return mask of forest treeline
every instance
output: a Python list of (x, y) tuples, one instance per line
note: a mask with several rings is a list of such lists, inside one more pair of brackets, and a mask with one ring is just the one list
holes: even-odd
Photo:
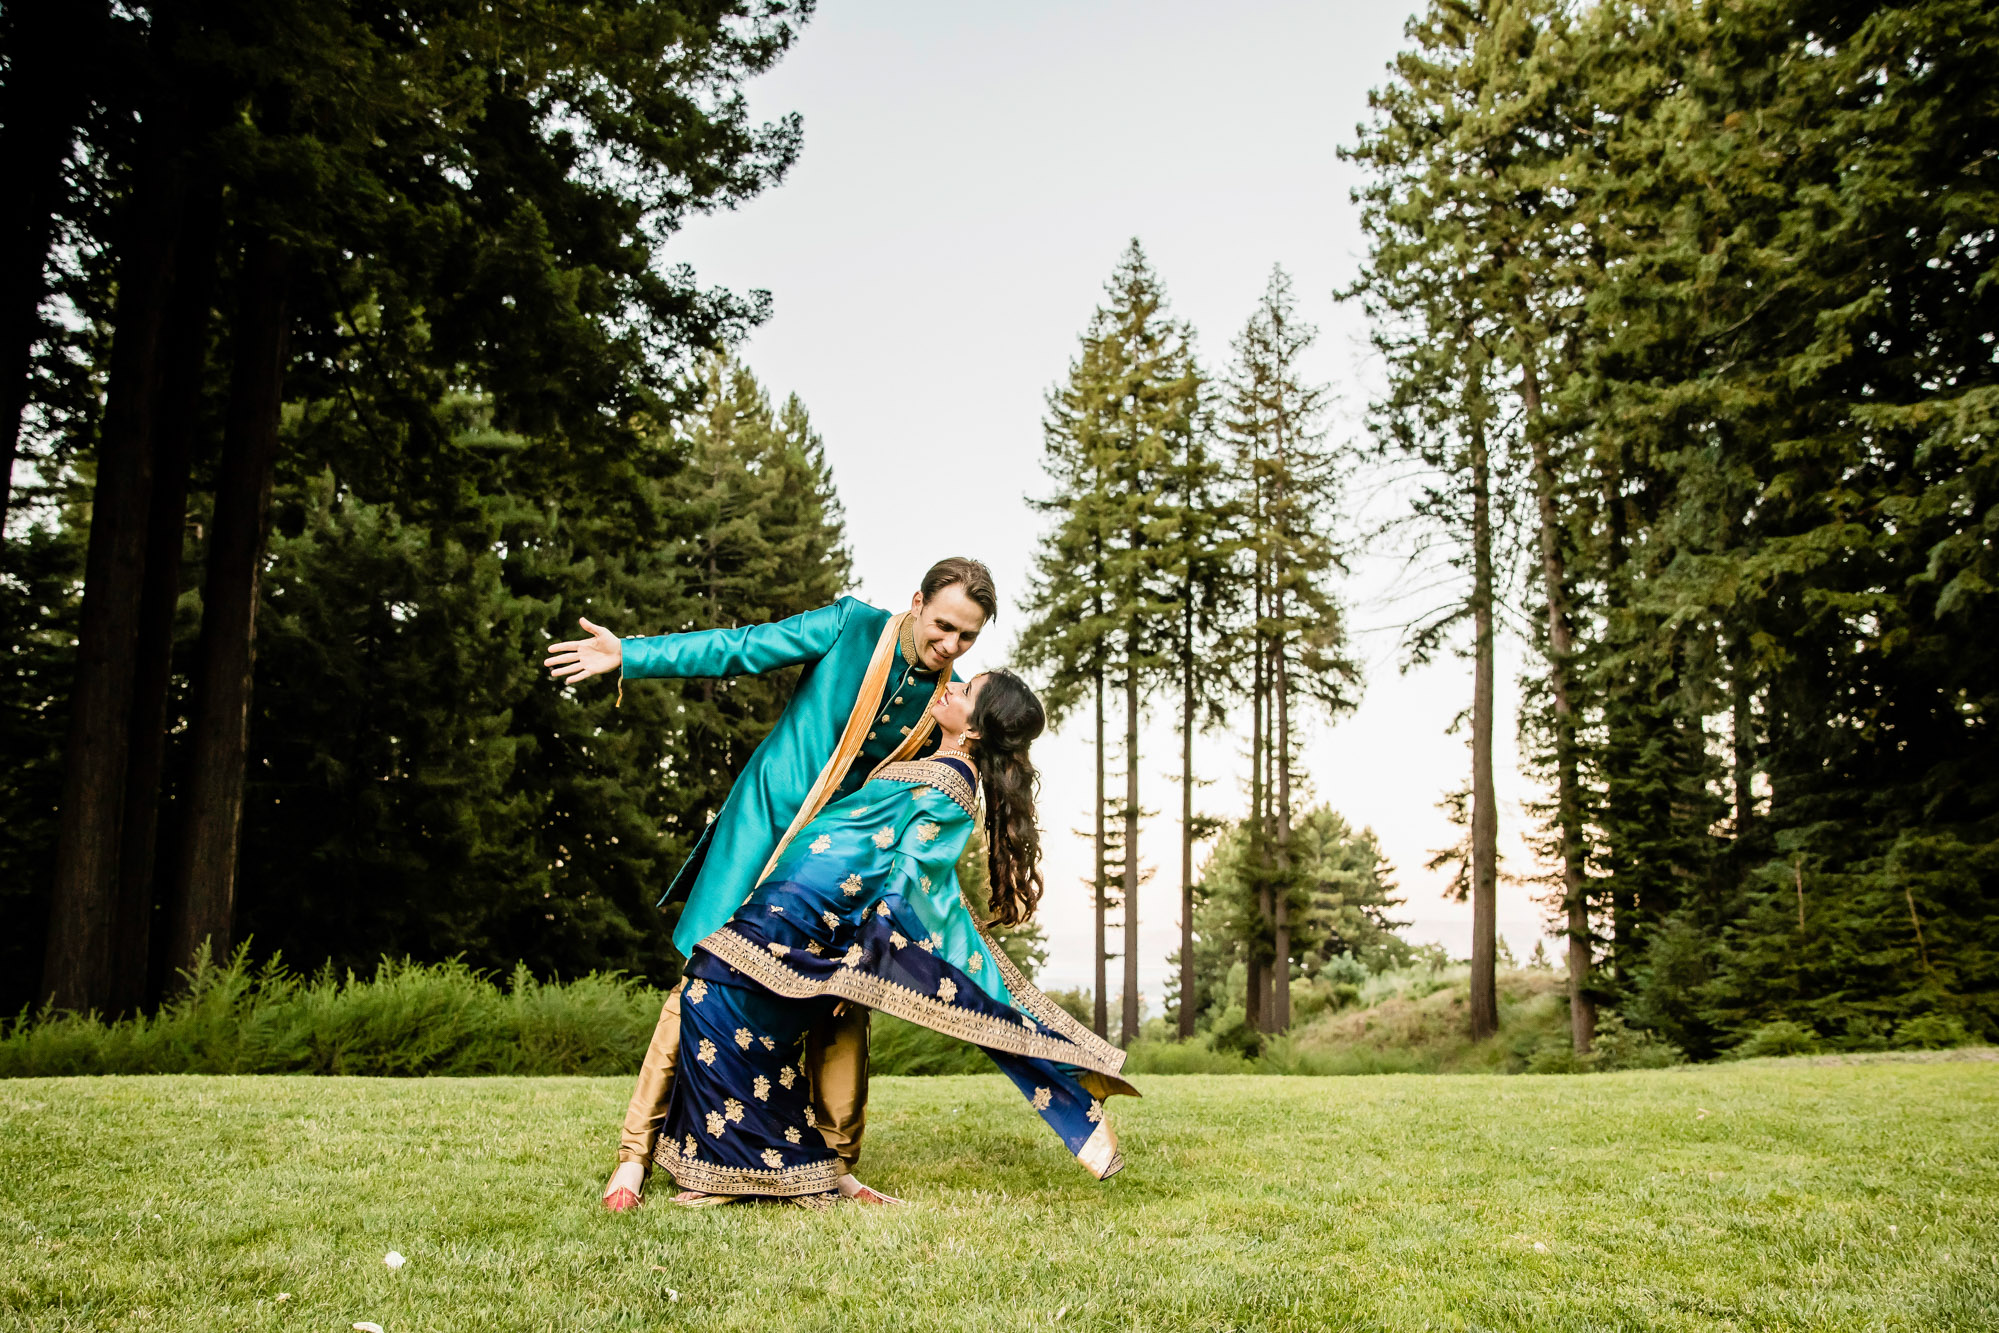
[(540, 648), (581, 613), (631, 634), (764, 621), (831, 601), (848, 582), (842, 522), (818, 439), (801, 404), (776, 404), (718, 349), (764, 315), (766, 299), (703, 288), (663, 251), (689, 214), (731, 206), (780, 180), (799, 150), (799, 121), (750, 122), (739, 87), (786, 51), (811, 6), (751, 0), (615, 0), (595, 5), (168, 0), (131, 5), (8, 5), (0, 125), (8, 173), (4, 323), (6, 530), (0, 616), (7, 656), (0, 719), (0, 1001), (130, 1013), (168, 992), (200, 948), (254, 936), (259, 954), (368, 969), (384, 953), (573, 977), (598, 968), (669, 982), (668, 926), (652, 903), (785, 696), (782, 679), (629, 690), (613, 726), (611, 690), (572, 696), (537, 683)]
[[(1571, 1043), (1586, 1052), (1599, 1011), (1701, 1057), (1778, 1027), (1807, 1042), (1880, 1046), (1911, 1030), (1999, 1037), (1999, 766), (1992, 733), (1999, 500), (1996, 252), (1999, 13), (1976, 0), (1862, 6), (1801, 0), (1436, 0), (1419, 15), (1347, 152), (1368, 246), (1347, 299), (1367, 312), (1382, 370), (1364, 438), (1335, 437), (1326, 391), (1301, 370), (1314, 334), (1281, 270), (1218, 364), (1205, 366), (1137, 243), (1123, 257), (1044, 418), (1046, 529), (1019, 648), (1061, 722), (1094, 729), (1095, 1027), (1138, 1035), (1138, 913), (1178, 907), (1183, 929), (1170, 1007), (1180, 1035), (1236, 1033), (1241, 1049), (1292, 1024), (1294, 987), (1404, 962), (1389, 872), (1370, 836), (1320, 805), (1297, 761), (1302, 736), (1358, 699), (1338, 581), (1355, 546), (1354, 477), (1414, 477), (1393, 541), (1442, 562), (1446, 601), (1410, 630), (1411, 659), (1463, 653), (1468, 749), (1457, 882), (1475, 911), (1469, 1018), (1481, 1036), (1497, 1025), (1496, 643), (1514, 633), (1531, 649), (1520, 728), (1544, 788), (1545, 901), (1566, 934)], [(365, 970), (383, 953), (552, 977), (615, 968), (660, 985), (674, 970), (655, 896), (785, 698), (785, 680), (672, 684), (573, 695), (536, 686), (537, 650), (581, 613), (629, 634), (763, 621), (830, 601), (848, 582), (844, 527), (822, 448), (801, 403), (778, 404), (723, 350), (766, 312), (764, 298), (709, 290), (665, 257), (679, 223), (777, 184), (799, 151), (799, 122), (750, 123), (739, 88), (787, 50), (811, 6), (756, 0), (617, 0), (593, 6), (167, 1), (0, 10), (5, 231), (6, 537), (0, 581), (0, 913), (0, 1001), (131, 1012), (164, 995), (203, 939)], [(1178, 889), (1148, 890), (1139, 746), (1147, 712), (1172, 716), (1178, 748)], [(1248, 759), (1248, 792), (1204, 794), (1195, 738), (1224, 726)]]
[[(1350, 146), (1368, 251), (1346, 298), (1366, 309), (1382, 374), (1363, 447), (1327, 441), (1321, 391), (1296, 372), (1309, 337), (1280, 271), (1218, 376), (1205, 373), (1134, 242), (1045, 419), (1050, 517), (1025, 653), (1049, 674), (1056, 710), (1095, 727), (1098, 997), (1106, 994), (1107, 910), (1123, 915), (1123, 1037), (1136, 1034), (1140, 715), (1155, 706), (1178, 719), (1182, 821), (1178, 1024), (1285, 1028), (1289, 987), (1366, 944), (1394, 904), (1379, 872), (1342, 884), (1298, 841), (1307, 821), (1297, 728), (1351, 705), (1355, 684), (1336, 595), (1341, 555), (1361, 535), (1339, 517), (1342, 474), (1415, 477), (1395, 539), (1450, 575), (1443, 604), (1409, 628), (1409, 659), (1466, 655), (1470, 773), (1449, 802), (1466, 836), (1440, 857), (1473, 905), (1471, 1032), (1496, 1030), (1498, 826), (1493, 767), (1498, 636), (1517, 632), (1532, 650), (1519, 729), (1549, 798), (1535, 814), (1550, 877), (1543, 898), (1566, 936), (1572, 1048), (1587, 1054), (1600, 1007), (1699, 1057), (1769, 1028), (1856, 1048), (1939, 1031), (1999, 1037), (1999, 641), (1992, 602), (1999, 579), (1999, 159), (1999, 10), (1979, 2), (1434, 0), (1421, 14)], [(1192, 738), (1227, 715), (1250, 760), (1249, 810), (1199, 877)], [(1359, 907), (1356, 934), (1326, 923)]]
[(1993, 597), (1999, 573), (1999, 305), (1998, 11), (1970, 0), (1868, 6), (1800, 0), (1571, 4), (1436, 3), (1419, 19), (1352, 152), (1371, 250), (1353, 296), (1368, 309), (1389, 387), (1373, 408), (1375, 438), (1435, 479), (1418, 507), (1464, 572), (1475, 647), (1471, 892), (1478, 906), (1473, 1023), (1489, 1013), (1492, 895), (1491, 640), (1503, 624), (1521, 625), (1537, 653), (1521, 728), (1551, 795), (1542, 815), (1552, 903), (1566, 922), (1574, 1044), (1587, 1047), (1594, 1006), (1607, 1004), (1699, 1057), (1773, 1021), (1801, 1024), (1828, 1042), (1876, 1046), (1919, 1019), (1999, 1037), (1999, 751), (1992, 726), (1999, 668)]

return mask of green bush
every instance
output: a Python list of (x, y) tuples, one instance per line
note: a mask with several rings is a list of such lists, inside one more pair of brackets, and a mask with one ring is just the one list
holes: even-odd
[(1785, 1056), (1815, 1053), (1821, 1046), (1818, 1034), (1810, 1028), (1791, 1020), (1778, 1020), (1762, 1025), (1735, 1046), (1729, 1054), (1733, 1058)]
[(1188, 1042), (1169, 1040), (1135, 1042), (1129, 1049), (1124, 1071), (1127, 1076), (1154, 1074), (1239, 1074), (1257, 1072), (1257, 1067), (1237, 1051), (1216, 1049), (1206, 1038), (1198, 1037)]
[(542, 983), (519, 967), (505, 988), (457, 961), (428, 965), (384, 958), (370, 978), (325, 971), (306, 981), (275, 959), (253, 970), (244, 946), (220, 966), (202, 958), (185, 993), (155, 1014), (107, 1023), (95, 1015), (24, 1011), (0, 1036), (0, 1077), (149, 1073), (295, 1073), (391, 1076), (523, 1074), (608, 1074), (636, 1071), (657, 1018), (664, 993), (613, 974), (594, 974), (566, 984)]
[(1536, 1074), (1569, 1074), (1663, 1068), (1684, 1063), (1687, 1057), (1682, 1049), (1649, 1030), (1630, 1028), (1616, 1010), (1600, 1009), (1590, 1051), (1585, 1055), (1576, 1054), (1566, 1025), (1559, 1034), (1545, 1036), (1523, 1056), (1525, 1072)]
[(1651, 1030), (1627, 1026), (1622, 1016), (1614, 1010), (1601, 1010), (1599, 1014), (1591, 1054), (1594, 1069), (1605, 1072), (1670, 1067), (1687, 1062), (1687, 1055), (1680, 1047)]
[(1893, 1045), (1903, 1049), (1941, 1049), (1954, 1048), (1973, 1044), (1977, 1039), (1957, 1016), (1931, 1012), (1916, 1016), (1899, 1023), (1894, 1030)]
[(878, 1011), (872, 1015), (869, 1049), (871, 1073), (877, 1075), (953, 1075), (993, 1072), (994, 1065), (978, 1047), (911, 1022)]

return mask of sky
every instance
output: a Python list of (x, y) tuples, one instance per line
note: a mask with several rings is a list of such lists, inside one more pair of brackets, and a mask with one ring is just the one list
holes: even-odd
[[(693, 219), (667, 257), (693, 266), (703, 283), (773, 293), (775, 314), (739, 350), (776, 399), (797, 392), (823, 437), (846, 516), (861, 598), (900, 609), (935, 558), (962, 553), (988, 562), (1001, 589), (1001, 614), (965, 664), (973, 669), (1007, 662), (1043, 521), (1027, 501), (1048, 488), (1041, 466), (1045, 393), (1064, 376), (1121, 250), (1137, 237), (1164, 284), (1173, 316), (1193, 326), (1204, 367), (1217, 374), (1277, 264), (1292, 276), (1300, 314), (1322, 330), (1306, 369), (1336, 392), (1329, 442), (1360, 457), (1369, 385), (1380, 382), (1360, 311), (1335, 299), (1364, 256), (1352, 167), (1338, 159), (1401, 43), (1408, 3), (1174, 3), (1169, 0), (1011, 0), (1004, 4), (825, 0), (792, 53), (747, 91), (756, 118), (802, 113), (804, 151), (785, 182), (735, 211)], [(1301, 762), (1312, 796), (1377, 834), (1395, 867), (1409, 938), (1469, 954), (1471, 909), (1443, 898), (1444, 875), (1424, 868), (1432, 851), (1457, 840), (1437, 802), (1468, 780), (1467, 740), (1449, 729), (1470, 701), (1470, 663), (1455, 656), (1406, 672), (1399, 630), (1439, 599), (1435, 572), (1410, 567), (1405, 536), (1389, 535), (1358, 554), (1340, 590), (1367, 685), (1357, 711), (1309, 725)], [(1051, 945), (1044, 986), (1087, 984), (1091, 957), (1088, 824), (1093, 770), (1084, 717), (1037, 743), (1048, 889), (1040, 915)], [(1141, 860), (1152, 875), (1139, 897), (1141, 994), (1156, 1014), (1179, 928), (1178, 746), (1165, 708), (1146, 725), (1141, 773)], [(1522, 804), (1538, 792), (1520, 773), (1510, 724), (1521, 651), (1509, 643), (1501, 649), (1498, 754), (1503, 872), (1537, 875)], [(1247, 712), (1197, 746), (1198, 810), (1236, 816), (1245, 809)], [(1355, 469), (1340, 535), (1354, 542), (1406, 508), (1398, 479), (1369, 464)], [(1499, 932), (1523, 958), (1547, 929), (1527, 886), (1501, 885)]]

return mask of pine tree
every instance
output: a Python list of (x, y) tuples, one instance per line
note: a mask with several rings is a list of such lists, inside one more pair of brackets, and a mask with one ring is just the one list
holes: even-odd
[(1342, 567), (1334, 540), (1340, 474), (1323, 428), (1327, 391), (1304, 380), (1298, 362), (1317, 332), (1297, 318), (1289, 277), (1277, 267), (1253, 316), (1236, 340), (1224, 407), (1243, 572), (1248, 574), (1247, 619), (1237, 630), (1241, 653), (1250, 659), (1252, 729), (1250, 822), (1268, 952), (1260, 946), (1248, 952), (1250, 1022), (1266, 1032), (1289, 1027), (1289, 971), (1293, 954), (1291, 913), (1305, 892), (1288, 855), (1296, 774), (1295, 704), (1310, 699), (1334, 714), (1353, 705), (1349, 692), (1359, 674), (1342, 652), (1345, 625), (1329, 581)]
[(1412, 508), (1428, 541), (1442, 541), (1447, 562), (1468, 576), (1463, 595), (1413, 628), (1411, 660), (1428, 660), (1466, 620), (1472, 629), (1470, 892), (1474, 908), (1470, 1024), (1475, 1039), (1497, 1031), (1496, 962), (1497, 817), (1492, 768), (1494, 658), (1505, 550), (1508, 446), (1500, 405), (1494, 401), (1495, 351), (1505, 330), (1480, 285), (1477, 270), (1456, 257), (1476, 250), (1475, 224), (1451, 207), (1469, 157), (1455, 135), (1481, 94), (1474, 50), (1488, 22), (1487, 5), (1439, 3), (1409, 26), (1417, 48), (1398, 57), (1394, 82), (1369, 96), (1376, 118), (1350, 156), (1372, 171), (1369, 183), (1357, 193), (1371, 245), (1367, 265), (1353, 291), (1375, 322), (1374, 343), (1389, 365), (1390, 385), (1371, 413), (1383, 450), (1419, 462), (1429, 475)]
[[(1049, 396), (1048, 467), (1057, 492), (1041, 506), (1061, 516), (1037, 559), (1037, 575), (1020, 649), (1024, 660), (1051, 669), (1053, 702), (1059, 707), (1079, 693), (1086, 679), (1097, 701), (1099, 821), (1107, 808), (1104, 692), (1122, 695), (1124, 796), (1119, 803), (1124, 972), (1121, 1040), (1135, 1041), (1139, 1024), (1138, 960), (1139, 888), (1144, 876), (1140, 858), (1139, 727), (1143, 704), (1166, 664), (1178, 604), (1161, 571), (1160, 543), (1174, 528), (1165, 496), (1179, 441), (1192, 431), (1201, 385), (1184, 329), (1167, 317), (1162, 289), (1135, 239), (1121, 258), (1107, 286), (1108, 303), (1096, 312), (1066, 385)], [(1108, 843), (1100, 821), (1098, 839), (1098, 912), (1105, 910), (1103, 889)], [(1101, 1011), (1106, 987), (1100, 979), (1097, 1003)]]

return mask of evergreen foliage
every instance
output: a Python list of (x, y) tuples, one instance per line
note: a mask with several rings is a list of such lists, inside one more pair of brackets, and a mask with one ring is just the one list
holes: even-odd
[[(780, 180), (799, 151), (799, 120), (750, 121), (739, 86), (788, 50), (811, 3), (620, 0), (588, 8), (434, 3), (398, 8), (164, 0), (130, 7), (75, 6), (89, 60), (43, 49), (50, 30), (6, 22), (6, 98), (19, 100), (53, 57), (75, 77), (31, 124), (54, 145), (29, 193), (50, 205), (50, 227), (9, 232), (8, 292), (31, 290), (41, 316), (7, 330), (27, 368), (23, 487), (6, 492), (9, 675), (0, 801), (24, 814), (0, 848), (10, 916), (7, 995), (123, 1009), (164, 985), (188, 962), (162, 939), (250, 929), (296, 958), (360, 964), (385, 950), (546, 971), (622, 965), (670, 978), (650, 901), (715, 801), (714, 783), (661, 786), (679, 747), (666, 736), (680, 701), (653, 690), (618, 718), (531, 686), (535, 649), (584, 610), (643, 631), (728, 623), (823, 602), (846, 582), (837, 510), (802, 408), (739, 405), (768, 438), (735, 443), (748, 477), (679, 479), (700, 432), (683, 417), (754, 391), (702, 384), (700, 359), (762, 318), (768, 299), (703, 289), (663, 251), (689, 214), (731, 206)], [(691, 587), (683, 561), (718, 503), (769, 524), (768, 547), (721, 586)], [(785, 686), (744, 698), (728, 725), (753, 738)], [(64, 771), (50, 774), (51, 727), (68, 736)], [(49, 647), (75, 634), (84, 642), (66, 661)]]
[(1999, 49), (1999, 23), (1990, 6), (1941, 0), (1864, 7), (1786, 0), (1709, 7), (1618, 2), (1577, 10), (1537, 0), (1440, 0), (1421, 15), (1358, 150), (1376, 245), (1360, 290), (1401, 320), (1383, 328), (1394, 379), (1382, 420), (1416, 448), (1481, 431), (1538, 502), (1533, 523), (1503, 513), (1537, 566), (1533, 639), (1543, 652), (1523, 723), (1552, 782), (1546, 844), (1570, 872), (1550, 896), (1584, 950), (1577, 1001), (1602, 1000), (1694, 1055), (1799, 1042), (1866, 1048), (1942, 1031), (1999, 1034), (1999, 787), (1993, 786), (1991, 584), (1995, 363), (1992, 152), (1999, 112), (1983, 72)]
[[(1199, 501), (1206, 471), (1191, 454), (1202, 386), (1186, 329), (1168, 316), (1162, 285), (1135, 238), (1121, 256), (1064, 384), (1051, 392), (1045, 428), (1045, 464), (1054, 492), (1036, 504), (1057, 519), (1037, 555), (1027, 625), (1016, 648), (1023, 661), (1046, 671), (1051, 720), (1061, 720), (1088, 698), (1094, 709), (1098, 795), (1096, 799), (1097, 1031), (1106, 1031), (1105, 925), (1111, 897), (1112, 819), (1123, 826), (1115, 833), (1121, 872), (1114, 885), (1124, 924), (1122, 1040), (1135, 1040), (1139, 1023), (1137, 973), (1138, 888), (1144, 877), (1139, 856), (1139, 723), (1144, 704), (1176, 661), (1174, 644), (1186, 637), (1181, 613), (1196, 551), (1187, 545), (1191, 524), (1175, 515)], [(1110, 796), (1106, 692), (1120, 695), (1123, 798)]]
[(1326, 444), (1325, 415), (1329, 391), (1304, 379), (1299, 359), (1316, 338), (1316, 330), (1298, 317), (1288, 274), (1276, 267), (1255, 311), (1236, 339), (1219, 415), (1228, 461), (1226, 478), (1232, 539), (1220, 580), (1226, 617), (1220, 643), (1234, 670), (1226, 679), (1250, 703), (1248, 852), (1239, 870), (1253, 888), (1254, 914), (1244, 920), (1247, 1022), (1258, 1031), (1277, 1032), (1291, 1026), (1289, 969), (1302, 955), (1295, 915), (1310, 879), (1289, 846), (1305, 779), (1296, 764), (1304, 703), (1334, 715), (1352, 708), (1359, 670), (1344, 654), (1345, 621), (1330, 582), (1343, 568), (1338, 531), (1341, 468)]
[[(1372, 830), (1355, 831), (1338, 813), (1320, 805), (1298, 814), (1289, 839), (1290, 872), (1286, 881), (1292, 949), (1286, 990), (1350, 984), (1411, 962), (1412, 950), (1395, 932), (1403, 924), (1390, 915), (1402, 903)], [(1196, 889), (1193, 1010), (1203, 1031), (1219, 1033), (1247, 1032), (1240, 1044), (1252, 1051), (1260, 1046), (1249, 1010), (1250, 959), (1268, 946), (1266, 890), (1270, 872), (1259, 863), (1264, 844), (1250, 820), (1228, 825), (1216, 839)], [(1176, 1012), (1188, 1001), (1177, 985), (1169, 991), (1168, 1010)]]

